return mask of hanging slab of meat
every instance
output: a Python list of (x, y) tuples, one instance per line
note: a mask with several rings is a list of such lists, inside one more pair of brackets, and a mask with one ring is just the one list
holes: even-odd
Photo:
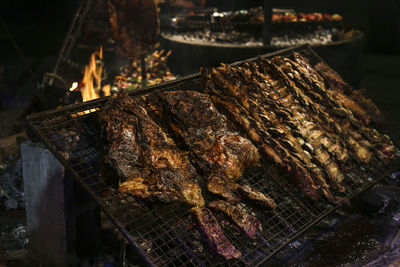
[(116, 41), (116, 50), (120, 55), (130, 57), (137, 57), (147, 52), (155, 40), (155, 38), (159, 30), (159, 26), (156, 2), (153, 0), (108, 0), (109, 12), (109, 18), (111, 29), (112, 38)]
[(188, 159), (187, 153), (179, 149), (176, 145), (148, 115), (145, 109), (124, 93), (117, 96), (113, 96), (103, 109), (99, 113), (99, 118), (102, 129), (102, 134), (105, 145), (105, 160), (108, 165), (117, 172), (122, 181), (120, 185), (120, 192), (129, 193), (142, 198), (155, 197), (166, 202), (180, 200), (194, 206), (203, 206), (204, 202), (199, 185), (196, 180), (197, 174), (193, 166)]
[(222, 231), (218, 223), (210, 212), (204, 207), (205, 203), (200, 187), (196, 180), (198, 176), (194, 167), (189, 160), (187, 153), (179, 149), (171, 138), (150, 118), (145, 109), (125, 93), (112, 96), (109, 101), (99, 113), (98, 118), (101, 125), (101, 132), (104, 145), (104, 159), (107, 165), (116, 172), (121, 181), (119, 188), (121, 192), (133, 195), (140, 198), (155, 198), (164, 202), (181, 201), (195, 207), (192, 211), (197, 219), (200, 227), (213, 249), (219, 254), (228, 259), (240, 257), (241, 253), (231, 244)]
[(243, 137), (238, 133), (230, 130), (231, 125), (224, 115), (218, 112), (211, 100), (207, 95), (192, 91), (174, 91), (162, 93), (160, 97), (166, 108), (170, 122), (171, 128), (175, 135), (182, 139), (185, 145), (190, 151), (197, 164), (202, 171), (209, 176), (208, 189), (211, 192), (222, 196), (231, 202), (237, 202), (236, 193), (244, 193), (243, 196), (260, 201), (271, 207), (276, 206), (273, 200), (266, 195), (259, 191), (238, 185), (235, 182), (242, 174), (246, 168), (254, 166), (258, 163), (260, 157), (257, 148), (247, 139)]
[(220, 211), (230, 217), (234, 223), (248, 235), (252, 238), (255, 238), (257, 232), (262, 230), (260, 221), (255, 217), (251, 215), (234, 205), (222, 200), (216, 200), (209, 203), (208, 206), (219, 211)]

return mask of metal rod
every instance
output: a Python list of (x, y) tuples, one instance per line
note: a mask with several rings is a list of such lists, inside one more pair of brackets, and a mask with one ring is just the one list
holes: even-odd
[(141, 71), (142, 83), (142, 87), (146, 87), (147, 83), (146, 76), (147, 75), (146, 70), (146, 64), (145, 59), (146, 55), (144, 54), (143, 53), (140, 57)]
[(271, 0), (264, 0), (264, 14), (263, 33), (263, 45), (266, 46), (270, 45), (270, 43), (272, 35), (272, 5)]
[[(76, 40), (76, 38), (80, 31), (82, 24), (83, 20), (86, 16), (89, 9), (93, 2), (93, 0), (81, 0), (80, 4), (71, 23), (67, 33), (65, 37), (58, 57), (54, 68), (52, 73), (56, 74), (61, 63), (65, 58), (65, 55), (69, 54)], [(49, 85), (52, 85), (53, 79), (49, 79)], [(74, 31), (75, 28), (75, 33)]]
[(127, 266), (126, 259), (126, 243), (125, 239), (122, 238), (121, 242), (120, 253), (119, 265), (122, 267), (126, 267)]

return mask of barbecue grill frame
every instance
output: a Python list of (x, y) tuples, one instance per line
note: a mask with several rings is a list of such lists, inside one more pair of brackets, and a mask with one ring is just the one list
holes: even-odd
[[(45, 128), (40, 128), (38, 124), (50, 119), (60, 118), (64, 118), (76, 124), (78, 131), (83, 126), (79, 124), (78, 120), (86, 118), (86, 115), (81, 116), (75, 115), (79, 112), (86, 111), (94, 111), (106, 103), (109, 97), (104, 97), (99, 99), (77, 104), (67, 106), (60, 109), (48, 111), (28, 116), (26, 120), (29, 136), (33, 139), (37, 138), (46, 145), (55, 156), (64, 166), (89, 193), (97, 202), (104, 212), (111, 220), (127, 240), (136, 250), (149, 266), (156, 266), (149, 255), (138, 243), (129, 231), (120, 221), (107, 207), (104, 198), (94, 191), (93, 184), (91, 185), (84, 179), (93, 177), (91, 176), (83, 178), (73, 166), (69, 159), (45, 133)], [(199, 72), (176, 80), (134, 91), (129, 93), (130, 96), (135, 97), (158, 91), (169, 90), (167, 89), (177, 90), (188, 89), (188, 86), (199, 83), (201, 76)], [(328, 205), (329, 208), (313, 217), (311, 221), (306, 223), (304, 227), (297, 231), (284, 241), (281, 241), (278, 246), (272, 248), (269, 254), (262, 258), (258, 258), (252, 262), (255, 266), (264, 263), (290, 242), (295, 239), (321, 220), (326, 216), (339, 208), (339, 206)], [(346, 197), (351, 198), (374, 185), (395, 171), (400, 165), (399, 157), (387, 165), (383, 165), (383, 170), (374, 169), (380, 174), (371, 172), (374, 179)], [(263, 57), (270, 57), (278, 55), (287, 55), (297, 51), (305, 52), (315, 60), (325, 62), (307, 45), (294, 47), (285, 49), (263, 55)], [(295, 202), (293, 203), (302, 207), (302, 208), (309, 207), (309, 203), (301, 202), (305, 200), (295, 195), (289, 197)], [(194, 256), (189, 259), (194, 261), (190, 263), (200, 265), (204, 264), (185, 243), (185, 250), (190, 251)], [(284, 191), (291, 193), (282, 182), (274, 181), (270, 182), (279, 188), (282, 186)], [(249, 263), (236, 261), (232, 263), (238, 265)], [(283, 218), (281, 222), (291, 225), (287, 222), (287, 218)], [(253, 179), (257, 174), (254, 176), (249, 175), (248, 181)], [(181, 238), (176, 232), (174, 227), (173, 234)], [(240, 61), (230, 65), (237, 65), (244, 61)], [(247, 61), (254, 61), (257, 57), (246, 60)], [(220, 264), (232, 262), (223, 262), (219, 261)], [(280, 211), (275, 212), (279, 215)], [(279, 221), (281, 217), (277, 217)]]

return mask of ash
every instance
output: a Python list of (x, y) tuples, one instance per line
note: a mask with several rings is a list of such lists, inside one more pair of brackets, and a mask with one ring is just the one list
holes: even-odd
[(284, 35), (278, 36), (273, 36), (271, 40), (271, 46), (276, 47), (286, 47), (290, 46), (307, 44), (314, 45), (325, 45), (333, 42), (336, 38), (333, 37), (337, 35), (337, 29), (331, 30), (318, 30), (314, 32), (299, 34)]
[(22, 177), (21, 162), (19, 155), (10, 155), (0, 163), (0, 265), (1, 267), (3, 262), (8, 266), (25, 266), (24, 259), (26, 255), (27, 248), (29, 241), (29, 232), (26, 225), (25, 208)]
[[(202, 31), (197, 31), (184, 33), (180, 34), (176, 33), (163, 33), (164, 37), (180, 42), (188, 42), (203, 45), (235, 45), (261, 47), (263, 44), (261, 36), (255, 36), (247, 32), (232, 31), (226, 32), (218, 32), (207, 30)], [(273, 34), (270, 44), (271, 47), (281, 48), (290, 46), (306, 44), (315, 45), (325, 45), (336, 41), (343, 40), (344, 38), (343, 32), (335, 28), (331, 29), (319, 29), (309, 32), (292, 32)]]
[(0, 208), (8, 210), (12, 210), (25, 207), (23, 187), (22, 171), (21, 166), (21, 159), (19, 158), (14, 161), (11, 158), (10, 162), (2, 163), (0, 166), (1, 170), (0, 181)]

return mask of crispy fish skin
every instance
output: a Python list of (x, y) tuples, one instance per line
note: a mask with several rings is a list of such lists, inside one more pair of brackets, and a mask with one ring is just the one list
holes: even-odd
[(198, 227), (207, 240), (208, 244), (213, 250), (213, 251), (222, 256), (226, 259), (230, 259), (234, 258), (238, 259), (243, 255), (226, 237), (216, 219), (209, 210), (205, 207), (193, 207), (191, 211), (195, 219), (198, 223)]
[(236, 206), (222, 200), (214, 200), (208, 204), (209, 207), (217, 210), (223, 212), (227, 216), (241, 229), (250, 237), (255, 239), (257, 232), (262, 231), (261, 222), (255, 217), (242, 210)]

